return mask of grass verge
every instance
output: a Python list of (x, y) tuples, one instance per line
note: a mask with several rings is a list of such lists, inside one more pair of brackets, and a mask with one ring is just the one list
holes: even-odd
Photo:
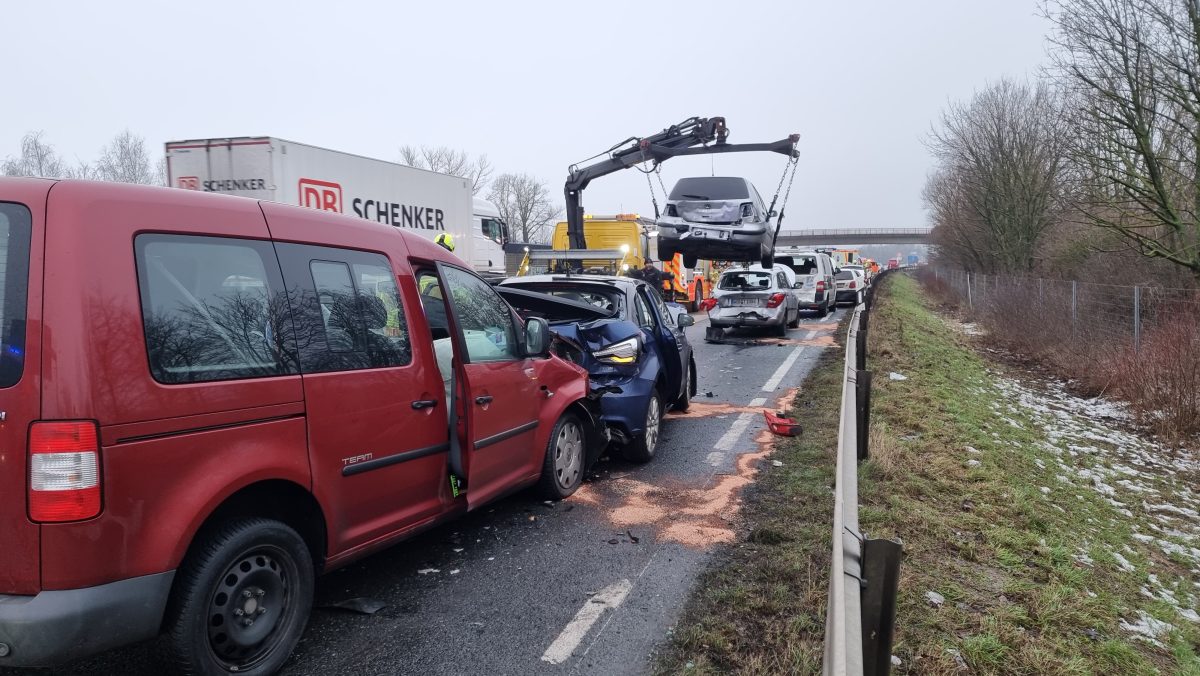
[[(1200, 674), (1197, 625), (1181, 616), (1195, 601), (1191, 561), (1165, 559), (1144, 534), (1163, 530), (1111, 485), (1127, 483), (1105, 477), (1116, 475), (1105, 435), (1086, 418), (1042, 407), (1038, 394), (1022, 388), (972, 351), (967, 339), (936, 314), (912, 278), (894, 275), (881, 286), (870, 325), (870, 369), (875, 372), (872, 422), (873, 458), (860, 468), (861, 526), (875, 537), (901, 537), (905, 544), (894, 651), (904, 665), (893, 673), (950, 674)], [(1153, 493), (1179, 490), (1170, 476), (1160, 485), (1145, 472), (1125, 467)], [(1167, 623), (1173, 628), (1140, 637), (1129, 625), (1159, 627)], [(945, 601), (935, 606), (926, 592), (937, 592)], [(890, 380), (892, 371), (907, 376), (906, 380)], [(1160, 587), (1178, 604), (1164, 602)]]
[[(822, 655), (828, 572), (831, 551), (832, 495), (844, 349), (826, 349), (793, 401), (792, 414), (805, 425), (801, 436), (779, 440), (770, 458), (784, 463), (782, 467), (767, 467), (744, 498), (747, 539), (728, 548), (699, 580), (670, 643), (662, 651), (655, 667), (656, 673), (736, 674), (819, 673)], [(839, 329), (839, 344), (844, 338), (845, 322)]]

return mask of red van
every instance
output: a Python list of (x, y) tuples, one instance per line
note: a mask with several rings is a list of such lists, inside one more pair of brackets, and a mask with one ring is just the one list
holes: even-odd
[(444, 249), (386, 225), (315, 210), (193, 191), (74, 181), (0, 178), (0, 618), (0, 667), (52, 664), (162, 634), (172, 673), (267, 674), (281, 666), (301, 635), (310, 609), (314, 577), (525, 486), (537, 485), (551, 498), (572, 493), (605, 441), (584, 370), (549, 353), (550, 334), (543, 319), (522, 322), (490, 286)]

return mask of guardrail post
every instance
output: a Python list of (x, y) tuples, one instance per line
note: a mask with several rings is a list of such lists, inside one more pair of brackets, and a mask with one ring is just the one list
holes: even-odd
[(869, 437), (870, 395), (872, 376), (871, 372), (864, 369), (855, 371), (855, 401), (857, 436), (857, 457), (859, 461), (865, 461), (869, 456)]
[(1140, 286), (1135, 286), (1133, 290), (1134, 291), (1133, 300), (1133, 319), (1134, 347), (1135, 353), (1140, 352), (1141, 332), (1141, 290)]
[(862, 570), (864, 586), (861, 605), (862, 619), (863, 675), (887, 675), (890, 669), (900, 565), (903, 551), (902, 543), (882, 539), (863, 539)]
[(860, 322), (859, 330), (855, 333), (855, 370), (865, 370), (867, 358), (867, 333)]

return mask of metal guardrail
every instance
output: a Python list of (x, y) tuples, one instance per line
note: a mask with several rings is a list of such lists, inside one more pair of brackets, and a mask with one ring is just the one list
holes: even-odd
[(858, 520), (858, 462), (868, 458), (871, 373), (866, 368), (866, 342), (869, 314), (876, 286), (886, 273), (877, 276), (865, 295), (864, 303), (854, 308), (847, 334), (838, 440), (832, 544), (832, 560), (825, 630), (823, 672), (827, 676), (885, 675), (890, 671), (892, 638), (902, 545), (889, 540), (869, 538), (860, 532)]

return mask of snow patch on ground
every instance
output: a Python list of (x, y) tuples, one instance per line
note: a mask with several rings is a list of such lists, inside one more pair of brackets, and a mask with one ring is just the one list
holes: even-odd
[[(1100, 398), (1089, 399), (1073, 396), (1062, 382), (1037, 383), (1037, 389), (993, 371), (995, 386), (1007, 402), (1011, 417), (998, 412), (995, 420), (1018, 428), (1044, 431), (1048, 441), (1037, 441), (1033, 450), (1044, 457), (1034, 459), (1047, 484), (1060, 486), (1059, 490), (1039, 487), (1046, 500), (1060, 510), (1072, 510), (1081, 501), (1080, 491), (1092, 491), (1113, 508), (1109, 516), (1087, 519), (1089, 531), (1081, 536), (1133, 530), (1124, 552), (1108, 551), (1120, 572), (1136, 575), (1139, 568), (1130, 560), (1144, 562), (1148, 581), (1141, 589), (1144, 598), (1170, 605), (1182, 621), (1199, 622), (1196, 596), (1180, 588), (1200, 590), (1200, 582), (1192, 582), (1200, 573), (1200, 497), (1193, 485), (1200, 474), (1200, 453), (1195, 449), (1169, 449), (1128, 430), (1131, 415), (1124, 404)], [(1121, 621), (1120, 628), (1154, 644), (1174, 627), (1139, 610), (1137, 621)], [(1083, 566), (1114, 565), (1092, 561), (1093, 548), (1073, 554), (1074, 561)], [(1191, 575), (1179, 576), (1179, 565), (1186, 567)], [(1172, 562), (1164, 566), (1163, 557)]]

